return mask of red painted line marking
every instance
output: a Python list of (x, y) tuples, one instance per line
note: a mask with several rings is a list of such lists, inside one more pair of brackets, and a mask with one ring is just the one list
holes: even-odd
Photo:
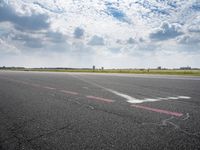
[(137, 105), (131, 105), (131, 107), (139, 108), (151, 111), (159, 113), (167, 114), (170, 115), (180, 117), (183, 115), (182, 113), (174, 112), (169, 111), (160, 109), (153, 108), (145, 106)]
[(85, 96), (90, 99), (98, 100), (110, 103), (114, 102), (114, 100), (102, 98), (101, 97), (89, 96)]
[(76, 92), (64, 90), (62, 90), (60, 91), (67, 94), (78, 95), (78, 93)]
[(55, 90), (55, 88), (46, 86), (44, 88), (52, 90)]

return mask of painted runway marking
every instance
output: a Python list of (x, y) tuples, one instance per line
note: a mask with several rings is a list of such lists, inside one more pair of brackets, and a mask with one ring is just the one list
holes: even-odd
[(139, 105), (131, 105), (131, 107), (139, 108), (142, 109), (151, 111), (159, 113), (161, 113), (174, 116), (179, 117), (180, 117), (184, 115), (181, 113), (169, 111), (160, 109), (153, 108), (145, 106)]
[[(172, 100), (185, 99), (189, 99), (192, 97), (184, 96), (176, 96), (174, 97), (157, 98), (152, 98), (138, 99), (128, 100), (129, 103), (137, 103), (150, 102), (154, 102), (166, 100)], [(139, 101), (136, 101), (137, 100)]]
[(166, 100), (170, 100), (185, 99), (189, 99), (192, 97), (184, 96), (178, 96), (172, 97), (156, 98), (149, 98), (141, 99), (137, 99), (128, 95), (121, 93), (110, 89), (106, 89), (109, 91), (116, 95), (117, 95), (126, 99), (128, 101), (126, 102), (133, 103), (137, 103), (135, 104), (139, 103), (150, 102), (154, 102)]
[(138, 99), (123, 93), (107, 88), (91, 81), (88, 81), (77, 76), (72, 76), (80, 80), (95, 86), (110, 92), (127, 100), (128, 103), (137, 104), (147, 102), (154, 102), (166, 100), (170, 100), (185, 99), (191, 99), (191, 97), (185, 96), (178, 96), (172, 97), (156, 98), (152, 98)]
[(76, 92), (64, 90), (61, 90), (62, 93), (74, 95), (78, 95), (78, 93)]
[(114, 100), (102, 98), (100, 97), (90, 96), (86, 96), (87, 98), (95, 100), (98, 100), (110, 103), (114, 102)]
[(116, 91), (109, 89), (106, 90), (109, 91), (114, 94), (124, 98), (128, 101), (126, 102), (130, 102), (131, 101), (135, 103), (142, 103), (142, 101), (138, 99), (134, 98), (130, 96)]
[(43, 88), (51, 90), (55, 90), (55, 88), (46, 86)]

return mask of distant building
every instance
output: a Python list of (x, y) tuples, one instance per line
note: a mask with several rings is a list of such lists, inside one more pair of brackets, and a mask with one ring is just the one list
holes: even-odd
[(158, 66), (157, 69), (160, 70), (162, 69), (161, 66)]
[(191, 70), (191, 67), (187, 66), (188, 67), (180, 67), (181, 70)]
[(92, 69), (93, 69), (94, 72), (95, 68), (95, 66), (94, 64)]

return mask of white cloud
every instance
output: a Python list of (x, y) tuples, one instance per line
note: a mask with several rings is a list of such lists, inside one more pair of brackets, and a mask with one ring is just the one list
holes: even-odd
[(84, 29), (80, 28), (81, 27), (76, 27), (74, 31), (74, 37), (77, 38), (82, 38), (84, 35)]
[(1, 45), (0, 52), (0, 56), (2, 52), (4, 55), (5, 53), (8, 54), (19, 54), (20, 52), (20, 50), (13, 45), (12, 45), (1, 39), (0, 40), (0, 47)]
[(96, 46), (100, 46), (104, 45), (104, 38), (100, 37), (101, 36), (94, 35), (88, 43), (89, 45)]
[(150, 38), (153, 40), (157, 40), (159, 41), (172, 39), (183, 34), (183, 32), (181, 30), (181, 26), (178, 24), (170, 24), (167, 22), (163, 22), (160, 27), (150, 34)]
[[(43, 66), (73, 66), (89, 66), (95, 64), (110, 67), (132, 67), (144, 67), (161, 65), (170, 66), (175, 66), (183, 64), (198, 66), (200, 67), (200, 62), (196, 60), (199, 53), (199, 25), (200, 27), (199, 17), (200, 13), (197, 6), (194, 9), (195, 0), (188, 1), (186, 0), (169, 1), (145, 0), (141, 1), (135, 0), (92, 0), (88, 1), (80, 0), (56, 0), (52, 1), (30, 0), (11, 0), (7, 1), (3, 0), (0, 3), (0, 13), (5, 15), (0, 16), (0, 47), (0, 52), (5, 51), (7, 46), (8, 51), (17, 51), (20, 55), (16, 54), (16, 59), (12, 59), (13, 65), (18, 58), (23, 58), (26, 65), (31, 66), (35, 64)], [(178, 63), (176, 58), (182, 58), (185, 53), (187, 59), (180, 59), (182, 63)], [(169, 53), (174, 55), (168, 57)], [(48, 58), (44, 58), (45, 53)], [(4, 56), (1, 52), (0, 57)], [(165, 55), (169, 60), (165, 59)]]

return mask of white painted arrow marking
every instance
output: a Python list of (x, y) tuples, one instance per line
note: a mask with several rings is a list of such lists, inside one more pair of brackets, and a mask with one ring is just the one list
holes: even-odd
[(123, 93), (121, 93), (117, 91), (104, 87), (98, 84), (91, 81), (88, 81), (84, 79), (79, 78), (81, 77), (73, 76), (74, 77), (80, 80), (90, 84), (96, 86), (112, 93), (118, 96), (125, 98), (127, 101), (127, 102), (135, 104), (140, 103), (149, 102), (153, 102), (165, 100), (170, 100), (185, 99), (189, 99), (192, 97), (186, 96), (182, 96), (166, 97), (152, 98), (138, 99)]
[(108, 92), (109, 91), (114, 94), (124, 98), (128, 101), (126, 102), (133, 103), (140, 103), (149, 102), (153, 102), (167, 100), (171, 100), (186, 99), (190, 99), (191, 97), (186, 96), (182, 96), (166, 97), (153, 98), (137, 99), (135, 98), (130, 96), (123, 93), (118, 92), (111, 89), (105, 88)]

